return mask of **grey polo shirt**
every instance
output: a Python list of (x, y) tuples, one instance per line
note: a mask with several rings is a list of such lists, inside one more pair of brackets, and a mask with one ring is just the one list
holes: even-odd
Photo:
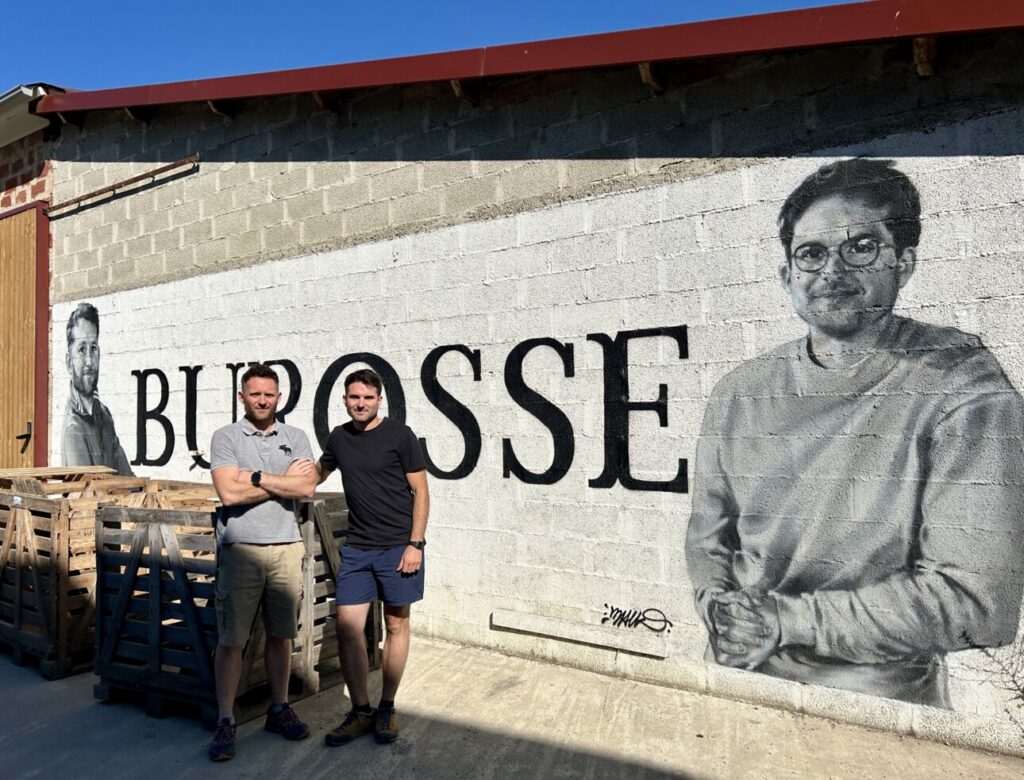
[[(258, 471), (282, 475), (294, 460), (308, 459), (315, 462), (308, 438), (301, 429), (278, 422), (270, 432), (262, 434), (245, 417), (234, 423), (223, 427), (214, 432), (211, 443), (211, 470), (226, 466), (235, 466), (241, 470)], [(278, 544), (299, 541), (297, 500), (272, 497), (268, 500), (253, 504), (221, 507), (216, 533), (218, 543)]]

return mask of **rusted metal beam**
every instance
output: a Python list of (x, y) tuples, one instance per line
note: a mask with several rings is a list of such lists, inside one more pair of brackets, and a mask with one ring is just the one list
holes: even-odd
[(214, 113), (225, 118), (232, 119), (241, 111), (241, 101), (233, 100), (212, 99), (206, 101), (207, 107)]
[(55, 204), (44, 210), (48, 217), (52, 212), (65, 209), (104, 195), (113, 193), (120, 189), (148, 180), (152, 180), (161, 175), (185, 166), (198, 166), (200, 155), (196, 153), (187, 157), (152, 170), (146, 173), (137, 175), (66, 201)]
[(662, 94), (665, 90), (665, 81), (663, 71), (650, 62), (641, 62), (638, 65), (642, 82), (655, 94)]
[(924, 77), (934, 76), (937, 57), (937, 38), (934, 36), (924, 36), (922, 37), (915, 37), (912, 42), (914, 62), (919, 76)]
[(320, 109), (340, 115), (347, 113), (347, 107), (349, 102), (348, 93), (341, 91), (316, 91), (311, 94), (315, 103)]
[(125, 112), (131, 119), (148, 125), (155, 110), (151, 107), (131, 106), (126, 106), (124, 109)]
[(451, 79), (450, 84), (456, 96), (461, 99), (467, 102), (474, 107), (479, 105), (482, 91), (482, 81), (478, 79)]
[(314, 102), (318, 108), (335, 114), (339, 127), (346, 127), (350, 125), (349, 106), (351, 93), (339, 90), (331, 91), (314, 91), (312, 95)]
[(59, 111), (57, 114), (62, 125), (71, 125), (80, 129), (84, 126), (86, 111)]

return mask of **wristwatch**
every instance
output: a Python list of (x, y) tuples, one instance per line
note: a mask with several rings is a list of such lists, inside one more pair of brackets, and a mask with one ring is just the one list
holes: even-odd
[(251, 478), (251, 483), (253, 486), (260, 487), (261, 483), (262, 475), (262, 471), (259, 470), (252, 473)]
[(408, 545), (413, 547), (418, 550), (423, 550), (426, 545), (426, 540), (417, 540), (415, 541), (409, 541)]

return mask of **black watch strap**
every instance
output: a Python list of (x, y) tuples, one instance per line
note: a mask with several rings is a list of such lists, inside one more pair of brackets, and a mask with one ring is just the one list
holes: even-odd
[(416, 541), (410, 541), (408, 544), (414, 548), (422, 551), (426, 545), (426, 540), (418, 540)]
[(251, 485), (258, 487), (261, 485), (262, 471), (259, 470), (252, 473), (251, 478)]

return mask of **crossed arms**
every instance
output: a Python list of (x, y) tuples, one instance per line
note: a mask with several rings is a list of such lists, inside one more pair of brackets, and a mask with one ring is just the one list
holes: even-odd
[(252, 471), (240, 469), (236, 466), (231, 465), (219, 467), (212, 470), (213, 484), (224, 506), (243, 505), (258, 503), (273, 497), (296, 499), (306, 498), (312, 496), (317, 484), (317, 469), (315, 464), (307, 459), (298, 459), (291, 463), (283, 475), (278, 475), (262, 472), (261, 483), (258, 487), (251, 484)]

